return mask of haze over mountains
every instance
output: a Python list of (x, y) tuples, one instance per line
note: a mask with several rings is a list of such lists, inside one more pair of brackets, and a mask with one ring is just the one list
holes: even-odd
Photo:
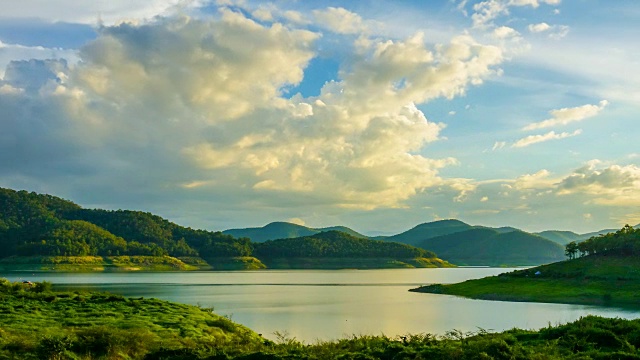
[[(449, 219), (423, 223), (401, 233), (388, 236), (368, 236), (344, 226), (336, 226), (320, 228), (314, 228), (287, 222), (273, 222), (261, 227), (239, 228), (224, 230), (222, 233), (238, 237), (247, 237), (256, 242), (263, 242), (269, 240), (307, 236), (327, 231), (340, 231), (358, 237), (399, 242), (417, 246), (422, 240), (439, 236), (452, 234), (474, 229), (490, 229), (500, 233), (508, 233), (516, 231), (539, 236), (565, 246), (570, 241), (582, 241), (594, 236), (614, 232), (619, 229), (605, 229), (594, 232), (579, 234), (571, 231), (553, 230), (531, 233), (509, 226), (495, 228), (478, 225), (471, 225), (455, 219)], [(634, 227), (640, 227), (640, 223)]]
[[(607, 229), (592, 233), (580, 234), (569, 231), (550, 230), (537, 233), (530, 233), (511, 227), (503, 227), (495, 228), (471, 225), (455, 219), (448, 219), (420, 224), (404, 232), (390, 236), (376, 236), (371, 239), (402, 243), (433, 251), (441, 258), (457, 265), (495, 265), (516, 264), (520, 265), (539, 264), (564, 260), (564, 245), (572, 241), (578, 242), (597, 235), (616, 231), (618, 229)], [(314, 235), (325, 231), (338, 230), (359, 237), (367, 237), (351, 229), (341, 226), (322, 228), (313, 228), (285, 222), (275, 222), (262, 227), (226, 230), (222, 233), (238, 237), (247, 237), (256, 242)]]
[(359, 238), (369, 238), (347, 227), (341, 226), (337, 226), (321, 228), (312, 228), (296, 224), (285, 222), (273, 222), (262, 227), (258, 227), (239, 229), (231, 229), (221, 232), (224, 234), (233, 236), (239, 238), (245, 237), (249, 238), (254, 242), (262, 242), (270, 240), (293, 238), (307, 236), (329, 231), (338, 231), (346, 233)]

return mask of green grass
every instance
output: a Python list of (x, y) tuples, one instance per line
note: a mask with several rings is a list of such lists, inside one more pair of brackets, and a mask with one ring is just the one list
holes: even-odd
[[(560, 303), (625, 306), (640, 307), (640, 261), (638, 257), (610, 254), (590, 256), (541, 266), (529, 269), (516, 271), (482, 279), (470, 280), (461, 283), (444, 285), (438, 284), (420, 287), (411, 291), (463, 296), (477, 299)], [(539, 271), (541, 275), (534, 275)]]
[[(162, 348), (183, 348), (195, 342), (224, 347), (240, 343), (249, 348), (262, 345), (263, 339), (247, 328), (213, 313), (212, 309), (168, 302), (155, 299), (135, 299), (107, 293), (63, 292), (49, 292), (49, 283), (31, 285), (12, 283), (0, 278), (0, 360), (8, 352), (19, 358), (28, 358), (28, 353), (38, 353), (43, 342), (58, 342), (65, 350), (81, 355), (87, 352), (97, 352), (110, 358), (139, 358), (146, 353)], [(37, 354), (37, 358), (56, 358)]]
[(266, 267), (260, 260), (254, 257), (244, 256), (242, 257), (230, 257), (210, 258), (206, 259), (210, 265), (213, 270), (254, 270), (265, 269)]
[(108, 257), (92, 256), (35, 256), (31, 257), (9, 257), (0, 260), (0, 271), (47, 271), (70, 272), (145, 271), (233, 270), (288, 269), (343, 269), (347, 268), (368, 269), (401, 268), (427, 268), (454, 267), (456, 266), (438, 258), (393, 259), (389, 258), (283, 258), (267, 260), (263, 263), (260, 259), (248, 256), (240, 257), (224, 257), (203, 259), (198, 257), (186, 257), (176, 258), (168, 256), (112, 256)]
[(7, 271), (14, 271), (18, 270), (29, 271), (87, 272), (118, 271), (184, 271), (193, 270), (210, 269), (211, 267), (203, 260), (199, 258), (185, 258), (185, 261), (169, 256), (110, 256), (106, 257), (94, 256), (42, 256), (20, 257), (7, 257), (0, 260), (0, 270)]
[(275, 258), (263, 260), (266, 266), (271, 269), (382, 269), (405, 268), (424, 268), (447, 267), (453, 267), (455, 266), (443, 260), (436, 258), (420, 258), (404, 259), (382, 258), (309, 258)]

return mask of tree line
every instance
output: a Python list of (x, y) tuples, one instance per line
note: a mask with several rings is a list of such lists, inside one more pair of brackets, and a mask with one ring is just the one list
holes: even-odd
[(635, 229), (627, 224), (621, 229), (613, 233), (604, 234), (592, 237), (584, 241), (580, 242), (572, 241), (565, 246), (565, 255), (570, 259), (574, 259), (578, 257), (608, 252), (615, 252), (627, 255), (640, 255), (640, 229)]

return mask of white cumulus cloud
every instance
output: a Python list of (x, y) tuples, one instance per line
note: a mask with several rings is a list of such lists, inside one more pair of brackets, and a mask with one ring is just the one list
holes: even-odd
[(363, 20), (360, 15), (347, 10), (343, 8), (330, 7), (322, 10), (314, 10), (313, 14), (317, 23), (334, 32), (344, 34), (353, 34), (360, 33), (366, 30), (366, 27)]
[(522, 129), (526, 131), (552, 127), (569, 124), (569, 123), (576, 122), (598, 115), (608, 104), (608, 100), (601, 100), (598, 105), (591, 104), (570, 108), (563, 108), (550, 111), (552, 117), (543, 121), (530, 124)]
[[(454, 158), (431, 159), (420, 153), (426, 144), (437, 140), (444, 125), (429, 121), (416, 105), (438, 97), (456, 97), (493, 74), (503, 60), (500, 48), (480, 44), (466, 34), (448, 43), (429, 48), (421, 32), (406, 39), (358, 38), (354, 45), (355, 53), (335, 80), (326, 83), (318, 97), (284, 96), (285, 89), (302, 81), (307, 64), (316, 56), (316, 44), (320, 34), (281, 23), (259, 24), (239, 12), (221, 8), (219, 17), (209, 20), (179, 16), (138, 23), (122, 23), (101, 28), (97, 38), (80, 49), (79, 63), (20, 63), (2, 85), (0, 96), (0, 179), (19, 176), (51, 183), (74, 175), (73, 191), (98, 195), (107, 188), (160, 201), (174, 190), (186, 197), (250, 203), (256, 206), (285, 207), (294, 203), (367, 209), (402, 206), (402, 202), (431, 187), (450, 189), (460, 201), (474, 187), (463, 179), (442, 179), (438, 174), (441, 168), (458, 163)], [(46, 74), (40, 83), (34, 82), (33, 75)], [(343, 32), (356, 31), (338, 27)]]
[(611, 165), (607, 167), (598, 167), (598, 163), (594, 162), (574, 171), (573, 173), (566, 177), (559, 183), (558, 188), (559, 194), (563, 195), (579, 193), (588, 195), (592, 197), (596, 203), (603, 205), (614, 206), (640, 206), (640, 167), (633, 165)]
[(536, 24), (530, 24), (528, 27), (529, 31), (535, 33), (544, 32), (550, 30), (552, 27), (548, 24), (544, 22)]
[(501, 16), (509, 14), (509, 9), (512, 7), (518, 7), (529, 6), (533, 8), (538, 8), (541, 4), (556, 5), (560, 4), (561, 0), (486, 0), (474, 4), (473, 8), (474, 12), (471, 16), (475, 27), (481, 27), (489, 25), (492, 25), (492, 21)]
[(545, 134), (533, 135), (528, 136), (518, 140), (511, 146), (517, 148), (526, 147), (538, 143), (544, 142), (552, 140), (562, 139), (579, 135), (582, 131), (579, 129), (571, 133), (567, 132), (557, 133), (551, 131)]

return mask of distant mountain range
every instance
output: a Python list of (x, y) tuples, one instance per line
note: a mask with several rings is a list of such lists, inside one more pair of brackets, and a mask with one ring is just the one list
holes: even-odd
[(263, 227), (246, 228), (238, 229), (231, 229), (223, 231), (222, 233), (228, 235), (238, 238), (248, 237), (254, 242), (264, 242), (269, 240), (284, 239), (309, 236), (330, 231), (338, 231), (343, 232), (358, 238), (370, 238), (344, 226), (337, 226), (321, 228), (311, 228), (296, 224), (285, 222), (273, 222)]
[[(578, 242), (600, 234), (614, 232), (619, 229), (605, 229), (600, 231), (582, 234), (566, 231), (551, 230), (535, 233), (529, 233), (513, 227), (503, 227), (495, 228), (471, 225), (455, 219), (448, 219), (420, 224), (404, 232), (390, 236), (376, 236), (371, 239), (403, 243), (435, 252), (441, 258), (455, 264), (476, 265), (502, 265), (507, 264), (530, 265), (558, 261), (564, 259), (564, 245), (572, 241)], [(241, 238), (246, 237), (255, 242), (309, 236), (327, 231), (336, 230), (344, 232), (356, 237), (366, 238), (366, 236), (347, 227), (339, 226), (324, 228), (313, 228), (285, 222), (275, 222), (262, 227), (226, 230), (222, 233)]]
[[(261, 227), (241, 228), (225, 230), (221, 232), (239, 238), (246, 237), (255, 242), (262, 242), (270, 240), (308, 236), (328, 231), (341, 231), (356, 237), (399, 242), (412, 245), (416, 245), (426, 239), (465, 231), (473, 229), (490, 229), (500, 233), (508, 233), (516, 231), (528, 233), (520, 229), (507, 226), (495, 228), (477, 225), (471, 225), (455, 219), (447, 219), (420, 224), (404, 232), (395, 235), (385, 236), (367, 236), (352, 229), (344, 226), (336, 226), (320, 228), (313, 228), (286, 222), (273, 222)], [(579, 242), (594, 236), (614, 232), (620, 229), (604, 229), (599, 231), (580, 234), (570, 231), (552, 230), (530, 233), (529, 234), (536, 235), (564, 246), (571, 241)], [(640, 224), (633, 227), (640, 228)]]
[[(565, 245), (573, 241), (578, 242), (583, 241), (591, 237), (614, 232), (620, 229), (604, 229), (599, 231), (581, 234), (578, 234), (570, 231), (566, 231), (550, 230), (541, 232), (533, 233), (558, 243), (562, 245)], [(635, 228), (639, 228), (640, 224), (633, 227)]]
[[(403, 252), (417, 254), (413, 259), (436, 259), (434, 252), (443, 260), (462, 265), (534, 265), (564, 259), (564, 245), (572, 241), (580, 241), (601, 233), (612, 232), (616, 229), (584, 234), (562, 231), (549, 231), (533, 234), (510, 227), (494, 228), (470, 225), (454, 219), (424, 223), (406, 231), (392, 236), (370, 238), (344, 226), (313, 228), (285, 222), (272, 223), (260, 228), (230, 229), (223, 233), (187, 228), (152, 214), (138, 211), (118, 210), (84, 209), (75, 203), (54, 196), (0, 188), (0, 258), (46, 256), (134, 256), (171, 257), (212, 263), (222, 258), (250, 258), (258, 254), (282, 266), (302, 266), (301, 262), (284, 264), (278, 256), (289, 257), (283, 249), (295, 250), (316, 261), (303, 266), (328, 266), (326, 262), (329, 258), (341, 260), (331, 266), (348, 266), (343, 259), (362, 259), (361, 268), (387, 266), (443, 266), (447, 264), (421, 260), (411, 263), (397, 257)], [(382, 264), (381, 253), (397, 253), (394, 258)], [(352, 252), (360, 246), (361, 252)], [(276, 244), (266, 242), (278, 240)]]

